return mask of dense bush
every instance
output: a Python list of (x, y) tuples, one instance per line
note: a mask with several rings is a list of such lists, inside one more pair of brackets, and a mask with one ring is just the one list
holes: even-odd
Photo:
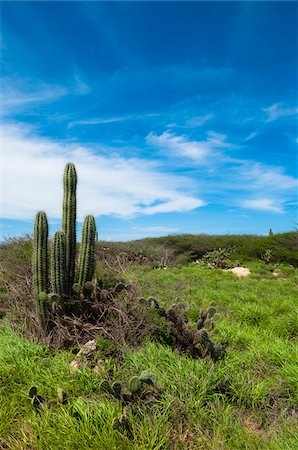
[(214, 250), (205, 254), (200, 261), (209, 268), (213, 268), (228, 269), (236, 265), (231, 262), (230, 258), (234, 251), (234, 248), (226, 248), (228, 249), (222, 248), (224, 249), (220, 248), (218, 250)]
[(120, 242), (108, 243), (102, 242), (98, 244), (98, 249), (106, 247), (112, 250), (112, 255), (108, 256), (115, 259), (120, 252), (125, 252), (128, 254), (137, 254), (145, 256), (144, 263), (157, 263), (157, 266), (165, 262), (164, 266), (170, 266), (178, 264), (182, 264), (200, 259), (209, 252), (224, 248), (234, 248), (233, 254), (230, 257), (231, 261), (261, 259), (266, 251), (270, 250), (273, 260), (279, 262), (286, 262), (298, 267), (298, 231), (293, 232), (283, 233), (266, 236), (254, 235), (210, 235), (204, 234), (194, 235), (190, 234), (172, 235), (155, 238), (149, 238), (128, 242)]

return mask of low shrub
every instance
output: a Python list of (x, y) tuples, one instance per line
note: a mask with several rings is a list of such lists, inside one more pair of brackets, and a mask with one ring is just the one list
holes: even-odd
[(233, 253), (236, 250), (233, 248), (220, 248), (207, 253), (206, 253), (200, 261), (200, 263), (204, 265), (209, 268), (213, 268), (228, 269), (234, 266), (235, 265), (231, 263), (230, 257)]

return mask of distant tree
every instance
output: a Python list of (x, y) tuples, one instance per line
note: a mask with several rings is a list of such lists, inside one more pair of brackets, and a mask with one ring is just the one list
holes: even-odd
[(273, 236), (273, 232), (271, 227), (269, 230), (269, 235), (270, 237)]

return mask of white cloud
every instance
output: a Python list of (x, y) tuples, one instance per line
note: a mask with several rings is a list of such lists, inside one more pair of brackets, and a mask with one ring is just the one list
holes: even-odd
[(245, 139), (244, 137), (244, 141), (249, 141), (255, 138), (258, 134), (258, 133), (257, 131), (253, 131), (255, 132), (251, 132)]
[(107, 124), (112, 123), (125, 121), (130, 119), (130, 116), (116, 116), (112, 117), (106, 117), (96, 118), (81, 120), (70, 122), (68, 126), (71, 127), (79, 125), (96, 125)]
[(283, 168), (274, 166), (267, 166), (261, 163), (250, 161), (239, 161), (239, 164), (231, 168), (230, 173), (227, 169), (226, 176), (231, 184), (225, 188), (230, 189), (230, 202), (246, 209), (251, 209), (276, 213), (280, 213), (284, 212), (284, 208), (288, 206), (297, 186), (297, 179), (285, 174)]
[(159, 114), (149, 113), (148, 114), (132, 115), (115, 116), (107, 117), (103, 117), (93, 118), (75, 121), (69, 123), (69, 127), (71, 127), (79, 125), (98, 125), (119, 122), (134, 120), (140, 120), (144, 118), (153, 117), (159, 116)]
[(146, 227), (132, 226), (134, 227), (130, 227), (134, 230), (142, 231), (144, 233), (174, 233), (179, 231), (179, 229), (178, 228), (174, 228), (163, 226), (144, 226)]
[(199, 127), (206, 123), (207, 121), (211, 120), (214, 116), (214, 114), (210, 113), (202, 116), (194, 117), (193, 117), (187, 120), (186, 123), (186, 127), (191, 128)]
[(272, 122), (284, 117), (289, 117), (298, 115), (298, 107), (283, 107), (280, 103), (276, 103), (267, 108), (263, 108), (263, 110), (266, 114), (267, 116), (266, 121), (267, 123)]
[(91, 91), (91, 89), (89, 85), (87, 85), (87, 83), (83, 81), (82, 77), (77, 73), (74, 76), (74, 90), (76, 94), (81, 95), (86, 95), (90, 93)]
[(212, 162), (210, 158), (216, 156), (219, 149), (226, 148), (235, 148), (236, 146), (227, 142), (225, 135), (209, 131), (207, 134), (207, 139), (203, 141), (193, 141), (184, 136), (178, 136), (169, 132), (163, 132), (160, 136), (153, 133), (149, 133), (146, 139), (147, 143), (151, 145), (171, 152), (171, 156), (187, 157), (195, 161), (199, 164), (208, 165)]
[(4, 115), (17, 111), (19, 112), (20, 108), (24, 108), (28, 106), (40, 103), (52, 102), (68, 94), (68, 90), (63, 87), (45, 84), (36, 82), (34, 83), (25, 82), (18, 79), (14, 80), (2, 77), (1, 82), (1, 90), (0, 94), (1, 110), (1, 114)]
[(169, 212), (186, 211), (202, 206), (204, 202), (188, 193), (189, 180), (182, 177), (169, 175), (158, 170), (157, 166), (152, 163), (138, 159), (126, 159), (116, 156), (107, 157), (96, 154), (90, 149), (74, 143), (57, 142), (44, 138), (35, 136), (24, 126), (3, 124), (1, 131), (2, 154), (1, 216), (7, 218), (24, 219), (33, 218), (37, 210), (44, 209), (50, 218), (59, 218), (61, 214), (63, 169), (66, 162), (71, 161), (75, 163), (78, 171), (79, 180), (78, 191), (78, 216), (80, 220), (87, 214), (101, 215), (106, 214), (127, 217), (135, 215)]
[(173, 152), (177, 156), (185, 156), (198, 161), (204, 161), (208, 155), (210, 150), (208, 144), (205, 142), (189, 141), (183, 136), (177, 136), (169, 132), (165, 132), (158, 136), (158, 135), (152, 133), (149, 134), (146, 139), (148, 144), (161, 148), (165, 150)]
[(212, 131), (210, 131), (206, 134), (208, 135), (207, 142), (212, 149), (221, 148), (232, 148), (234, 149), (239, 147), (226, 141), (227, 137), (226, 135)]
[(281, 201), (276, 199), (264, 198), (254, 198), (256, 199), (251, 199), (243, 200), (241, 206), (244, 208), (261, 211), (279, 213), (283, 213), (284, 211), (283, 210)]
[(167, 125), (167, 128), (195, 128), (200, 127), (208, 121), (214, 118), (214, 114), (210, 113), (206, 114), (205, 115), (192, 117), (188, 119), (183, 123), (171, 123)]
[(25, 110), (36, 107), (36, 105), (54, 102), (67, 95), (87, 95), (90, 91), (90, 87), (83, 81), (82, 77), (75, 73), (72, 80), (69, 82), (67, 87), (45, 83), (40, 81), (17, 77), (3, 77), (0, 79), (1, 83), (0, 97), (1, 107), (1, 116), (7, 116)]
[(241, 176), (242, 183), (248, 184), (250, 189), (277, 191), (281, 192), (291, 190), (297, 188), (297, 181), (295, 178), (285, 174), (283, 168), (279, 167), (271, 166), (267, 166), (261, 163), (250, 161), (243, 161), (242, 166), (238, 171)]
[(153, 206), (149, 206), (143, 209), (143, 213), (149, 215), (159, 213), (165, 213), (174, 211), (179, 212), (183, 212), (191, 210), (201, 206), (205, 206), (206, 202), (193, 197), (186, 198), (185, 195), (177, 195), (176, 197), (166, 202), (163, 202)]
[[(200, 181), (198, 181), (206, 196), (211, 195), (216, 202), (243, 207), (269, 211), (278, 213), (282, 212), (282, 207), (291, 198), (292, 194), (297, 187), (297, 179), (285, 173), (284, 168), (262, 164), (256, 161), (230, 157), (223, 150), (238, 147), (229, 143), (225, 135), (209, 131), (204, 141), (193, 141), (183, 135), (178, 136), (166, 131), (160, 135), (150, 133), (147, 137), (148, 144), (166, 150), (169, 156), (177, 156), (195, 163), (200, 169)], [(205, 176), (201, 170), (205, 169)], [(274, 194), (274, 200), (270, 199)]]

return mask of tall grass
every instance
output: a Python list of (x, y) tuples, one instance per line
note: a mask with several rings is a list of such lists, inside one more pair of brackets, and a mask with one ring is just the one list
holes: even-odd
[[(245, 279), (238, 279), (235, 275), (217, 270), (210, 270), (195, 264), (164, 270), (153, 270), (146, 266), (130, 267), (129, 271), (139, 280), (141, 292), (144, 296), (155, 295), (164, 307), (178, 300), (187, 304), (189, 321), (195, 321), (202, 306), (207, 307), (212, 300), (217, 303), (220, 316), (217, 326), (219, 333), (214, 335), (215, 342), (226, 344), (226, 356), (219, 361), (198, 360), (173, 352), (171, 348), (151, 339), (136, 348), (125, 348), (122, 358), (105, 357), (103, 347), (93, 357), (101, 362), (99, 372), (83, 366), (74, 372), (69, 363), (77, 356), (71, 351), (52, 352), (48, 347), (23, 339), (12, 331), (4, 318), (0, 323), (0, 447), (12, 449), (188, 449), (296, 449), (297, 417), (297, 354), (295, 346), (297, 335), (297, 291), (298, 271), (289, 265), (278, 265), (278, 277), (273, 275), (269, 265), (259, 262), (247, 262), (253, 274)], [(123, 416), (120, 401), (100, 391), (100, 382), (105, 379), (127, 383), (130, 378), (146, 369), (155, 374), (158, 394), (147, 402), (135, 401), (129, 407), (128, 412), (131, 434), (113, 427), (114, 420)], [(43, 399), (39, 407), (32, 404), (27, 392), (35, 385)], [(67, 392), (67, 400), (61, 404), (58, 399), (58, 388)]]

